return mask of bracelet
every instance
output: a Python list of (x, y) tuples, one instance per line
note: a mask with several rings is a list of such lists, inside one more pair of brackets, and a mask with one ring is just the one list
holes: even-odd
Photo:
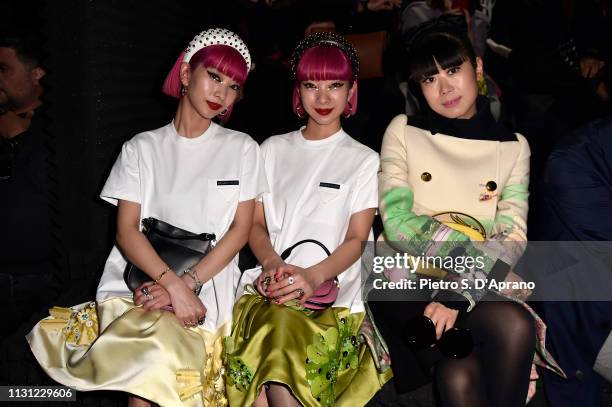
[(199, 279), (197, 275), (197, 270), (194, 268), (189, 267), (184, 271), (194, 280), (195, 284), (194, 290), (193, 290), (196, 295), (199, 295), (201, 291), (203, 284)]
[(166, 267), (154, 281), (156, 284), (160, 281), (167, 272), (171, 270), (170, 266), (166, 266)]

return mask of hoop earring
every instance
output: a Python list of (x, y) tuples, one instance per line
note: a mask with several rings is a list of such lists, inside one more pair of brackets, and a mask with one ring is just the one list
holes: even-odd
[(183, 85), (181, 85), (181, 89), (180, 92), (181, 96), (185, 96), (187, 92), (187, 87)]
[(299, 103), (295, 108), (295, 112), (298, 117), (298, 118), (302, 119), (306, 117), (306, 113), (301, 103)]
[(344, 110), (343, 115), (345, 118), (349, 118), (352, 114), (352, 105), (351, 103), (347, 101), (347, 105), (348, 109), (346, 107)]

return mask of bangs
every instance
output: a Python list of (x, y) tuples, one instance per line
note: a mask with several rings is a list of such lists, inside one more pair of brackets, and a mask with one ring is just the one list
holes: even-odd
[(229, 46), (223, 45), (211, 45), (200, 50), (193, 55), (189, 63), (193, 70), (200, 65), (213, 68), (228, 76), (242, 86), (245, 82), (248, 74), (247, 65), (241, 54), (235, 49)]
[(462, 40), (443, 32), (436, 32), (422, 38), (411, 48), (409, 67), (410, 75), (413, 80), (418, 81), (425, 77), (431, 76), (438, 73), (437, 63), (442, 69), (446, 69), (460, 65), (469, 60), (474, 67), (476, 64), (476, 58), (473, 49), (465, 46)]
[(296, 72), (296, 78), (299, 81), (312, 80), (343, 80), (350, 81), (354, 78), (350, 62), (344, 52), (335, 47), (321, 45), (307, 49), (300, 59)]

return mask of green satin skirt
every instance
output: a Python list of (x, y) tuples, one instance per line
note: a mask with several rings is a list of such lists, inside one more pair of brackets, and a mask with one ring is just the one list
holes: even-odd
[(162, 406), (226, 406), (224, 375), (225, 371), (222, 362), (224, 336), (229, 335), (230, 326), (229, 322), (213, 333), (200, 328), (184, 328), (172, 313), (165, 311), (146, 312), (140, 307), (136, 307), (129, 298), (113, 298), (99, 303), (86, 303), (70, 308), (54, 308), (50, 310), (51, 316), (39, 322), (27, 336), (32, 351), (41, 366), (49, 376), (58, 382), (81, 391), (102, 390), (113, 390), (127, 392), (152, 401)]
[(359, 329), (366, 313), (349, 313), (348, 308), (331, 308), (321, 311), (309, 312), (271, 303), (268, 299), (256, 294), (247, 294), (242, 296), (234, 307), (232, 333), (225, 344), (226, 381), (227, 395), (231, 406), (250, 406), (256, 399), (265, 383), (272, 382), (285, 384), (303, 406), (342, 406), (353, 407), (365, 405), (392, 375), (390, 369), (383, 373), (378, 373), (369, 349), (359, 334)]

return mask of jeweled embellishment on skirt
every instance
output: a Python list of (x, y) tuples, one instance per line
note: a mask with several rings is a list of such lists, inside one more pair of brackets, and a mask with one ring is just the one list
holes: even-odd
[(207, 355), (203, 374), (194, 369), (181, 369), (177, 371), (176, 378), (180, 386), (179, 398), (184, 401), (193, 396), (200, 393), (205, 406), (224, 407), (228, 406), (228, 402), (225, 391), (225, 369), (222, 358), (223, 350), (223, 338), (219, 337), (214, 343), (211, 350), (207, 349)]
[(98, 336), (99, 330), (96, 306), (95, 301), (90, 303), (71, 308), (55, 307), (49, 309), (50, 318), (41, 321), (42, 328), (46, 330), (61, 330), (66, 339), (66, 343), (83, 346), (87, 346), (94, 342)]
[(253, 371), (241, 358), (234, 356), (229, 356), (233, 351), (234, 346), (232, 337), (226, 337), (224, 343), (224, 352), (225, 364), (227, 368), (226, 375), (227, 384), (235, 386), (238, 390), (243, 392), (247, 390), (253, 379)]
[(351, 317), (344, 317), (337, 320), (339, 328), (333, 327), (328, 328), (324, 334), (314, 334), (313, 343), (307, 347), (307, 354), (306, 365), (307, 379), (311, 389), (311, 393), (324, 407), (333, 406), (335, 402), (335, 384), (339, 373), (349, 368), (356, 369), (358, 364), (358, 349), (360, 342), (353, 330)]
[(230, 385), (234, 385), (239, 391), (246, 391), (253, 379), (253, 372), (240, 358), (236, 357), (230, 357), (229, 360), (228, 369), (227, 380)]

